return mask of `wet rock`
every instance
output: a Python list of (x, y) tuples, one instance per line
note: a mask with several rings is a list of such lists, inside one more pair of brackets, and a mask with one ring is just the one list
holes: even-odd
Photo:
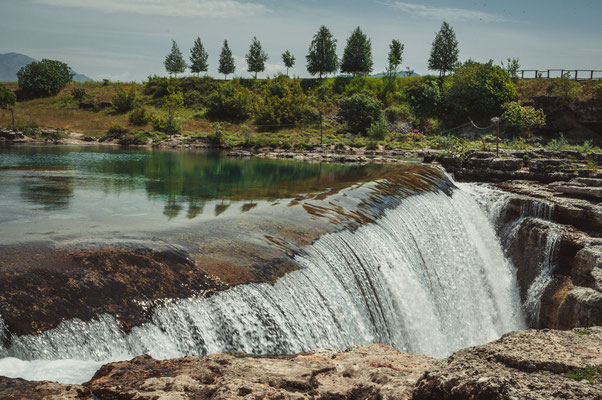
[(576, 287), (569, 291), (565, 299), (561, 305), (558, 312), (559, 327), (562, 329), (567, 329), (575, 327), (589, 327), (597, 325), (602, 325), (602, 293), (592, 288), (580, 287)]
[(83, 387), (79, 385), (64, 385), (52, 382), (37, 382), (27, 381), (23, 379), (13, 379), (0, 376), (0, 399), (7, 400), (80, 400), (90, 398), (88, 391)]
[(531, 331), (513, 332), (492, 343), (459, 351), (446, 360), (439, 361), (425, 373), (418, 383), (412, 399), (417, 400), (445, 400), (458, 399), (487, 400), (493, 399), (498, 400), (510, 399), (545, 400), (558, 398), (579, 400), (586, 399), (602, 399), (602, 375), (595, 376), (596, 384), (570, 378), (570, 370), (602, 366), (602, 327), (596, 327), (583, 332), (563, 331)]
[(602, 247), (587, 247), (578, 252), (573, 262), (571, 270), (571, 275), (574, 282), (578, 285), (590, 287), (601, 292), (602, 292)]

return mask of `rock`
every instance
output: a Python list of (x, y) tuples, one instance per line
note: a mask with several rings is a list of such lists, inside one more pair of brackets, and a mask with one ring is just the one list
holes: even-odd
[(113, 107), (113, 103), (109, 101), (102, 101), (98, 103), (98, 107), (102, 109), (106, 108), (110, 108)]
[(50, 400), (81, 400), (90, 398), (86, 389), (79, 385), (64, 385), (53, 382), (33, 382), (22, 379), (13, 379), (0, 376), (0, 399), (7, 400), (35, 400), (39, 399)]
[(573, 261), (571, 272), (572, 280), (578, 285), (590, 287), (601, 292), (602, 292), (602, 247), (587, 247), (578, 252)]
[(527, 400), (572, 399), (576, 400), (591, 399), (602, 399), (602, 375), (598, 374), (595, 385), (569, 378), (569, 370), (602, 366), (602, 327), (596, 327), (583, 332), (545, 330), (513, 332), (492, 343), (459, 351), (446, 360), (438, 361), (419, 381), (413, 396), (413, 400), (449, 400), (453, 399), (490, 400), (520, 399)]
[(542, 327), (558, 329), (559, 327), (559, 320), (558, 311), (567, 294), (574, 286), (570, 277), (564, 276), (553, 276), (551, 281), (547, 286), (544, 291), (541, 298), (541, 304), (539, 316), (539, 325)]
[(576, 287), (569, 291), (565, 299), (561, 305), (558, 312), (559, 328), (566, 329), (574, 327), (589, 327), (597, 325), (602, 325), (602, 293), (592, 288), (580, 287)]
[(95, 107), (94, 103), (80, 102), (79, 104), (79, 108), (82, 109), (94, 109)]
[(574, 195), (582, 197), (602, 198), (602, 187), (594, 187), (582, 185), (576, 186), (578, 185), (565, 184), (561, 184), (563, 185), (558, 185), (553, 188), (558, 191), (567, 194)]

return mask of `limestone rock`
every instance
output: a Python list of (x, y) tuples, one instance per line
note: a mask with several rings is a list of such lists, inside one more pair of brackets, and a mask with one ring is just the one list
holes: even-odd
[(523, 400), (574, 399), (602, 399), (602, 376), (597, 375), (595, 384), (572, 379), (568, 376), (570, 370), (602, 366), (602, 328), (598, 327), (583, 331), (553, 331), (549, 330), (513, 332), (492, 343), (459, 351), (446, 360), (438, 361), (436, 365), (425, 373), (418, 383), (413, 399), (418, 400), (445, 400), (450, 399), (492, 400), (519, 399)]
[(559, 320), (559, 328), (564, 329), (575, 327), (588, 327), (596, 325), (602, 325), (602, 293), (592, 288), (576, 287), (569, 291), (565, 299), (561, 305), (558, 312)]

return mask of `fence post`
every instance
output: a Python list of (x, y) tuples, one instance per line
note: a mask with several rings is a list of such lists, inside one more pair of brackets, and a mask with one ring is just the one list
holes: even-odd
[(549, 80), (550, 76), (550, 71), (548, 68), (547, 73), (547, 77)]
[(591, 72), (590, 80), (593, 80), (594, 76), (594, 71), (593, 70), (589, 71)]
[(578, 70), (575, 70), (575, 81), (579, 80), (578, 79)]
[(537, 70), (535, 70), (535, 77), (537, 80), (538, 76), (539, 71)]

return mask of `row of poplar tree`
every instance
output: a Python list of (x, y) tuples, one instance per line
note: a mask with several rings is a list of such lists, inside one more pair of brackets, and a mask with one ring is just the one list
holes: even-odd
[[(367, 75), (373, 71), (372, 48), (371, 40), (363, 33), (359, 27), (355, 29), (347, 40), (342, 59), (340, 61), (336, 53), (337, 41), (326, 26), (322, 26), (314, 36), (307, 55), (307, 72), (313, 76), (317, 75), (321, 78), (325, 75), (335, 73), (340, 70), (342, 74), (361, 75)], [(439, 71), (442, 76), (454, 69), (458, 62), (459, 49), (454, 30), (447, 22), (443, 22), (440, 30), (437, 34), (433, 43), (428, 64), (430, 70)], [(258, 73), (265, 71), (265, 64), (269, 57), (263, 49), (259, 40), (255, 36), (246, 55), (247, 68), (248, 72), (253, 73), (256, 79)], [(208, 70), (208, 55), (200, 39), (196, 38), (191, 52), (189, 69), (193, 73), (199, 74)], [(172, 40), (172, 49), (165, 59), (164, 64), (168, 73), (174, 75), (185, 72), (188, 66), (176, 42)], [(396, 76), (403, 59), (404, 45), (398, 40), (392, 40), (389, 48), (387, 74), (391, 76)], [(218, 72), (226, 77), (235, 72), (235, 61), (226, 39), (219, 58)], [(295, 65), (296, 57), (288, 50), (282, 54), (282, 59), (287, 71)]]

